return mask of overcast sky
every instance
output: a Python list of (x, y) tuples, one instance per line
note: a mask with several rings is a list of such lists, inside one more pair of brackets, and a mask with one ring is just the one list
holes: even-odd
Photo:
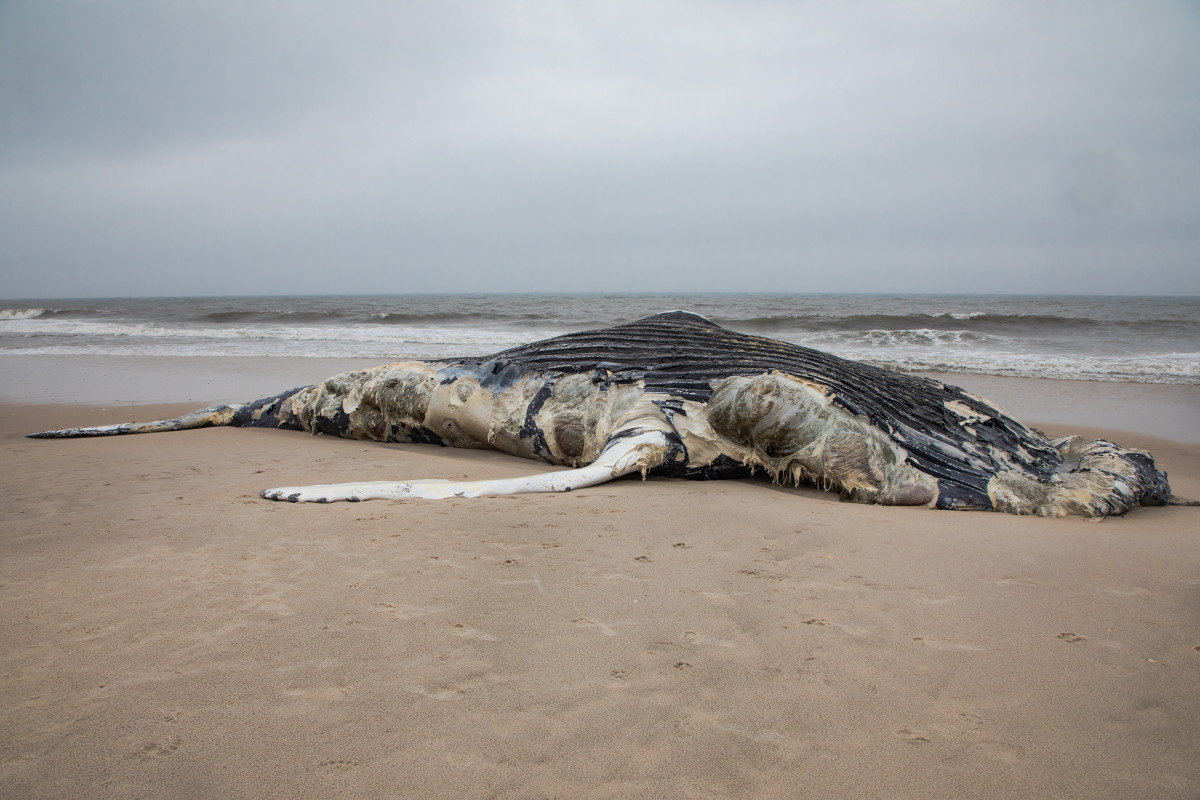
[(866, 2), (666, 1), (456, 2), (0, 0), (0, 297), (501, 291), (722, 291), (1043, 292), (1200, 294), (1200, 3), (1181, 2)]

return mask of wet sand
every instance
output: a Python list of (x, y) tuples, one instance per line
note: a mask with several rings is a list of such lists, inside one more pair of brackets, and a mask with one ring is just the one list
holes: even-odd
[[(258, 489), (287, 484), (412, 477), (485, 478), (527, 474), (540, 466), (498, 454), (347, 441), (280, 431), (220, 429), (84, 440), (26, 440), (26, 431), (170, 416), (196, 404), (166, 406), (0, 404), (0, 603), (5, 623), (0, 630), (0, 795), (7, 797), (317, 797), (1192, 798), (1200, 787), (1200, 508), (1147, 508), (1101, 522), (851, 505), (812, 489), (781, 489), (760, 481), (691, 482), (629, 479), (568, 494), (428, 502), (296, 505), (259, 500)], [(1089, 431), (1043, 419), (1048, 433), (1084, 432), (1152, 450), (1182, 496), (1200, 497), (1200, 446), (1135, 433)]]

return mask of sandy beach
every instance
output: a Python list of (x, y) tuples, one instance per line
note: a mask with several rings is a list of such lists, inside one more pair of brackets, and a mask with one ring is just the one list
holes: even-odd
[[(582, 797), (587, 798), (1195, 798), (1200, 785), (1200, 508), (1143, 508), (1103, 521), (859, 506), (811, 489), (782, 489), (760, 481), (691, 482), (629, 479), (569, 494), (432, 502), (294, 505), (259, 500), (258, 490), (276, 485), (414, 477), (485, 478), (529, 474), (540, 466), (495, 453), (355, 442), (280, 431), (223, 429), (84, 440), (26, 440), (32, 430), (165, 417), (226, 396), (185, 385), (172, 405), (112, 405), (99, 378), (78, 398), (40, 389), (58, 405), (8, 394), (0, 409), (0, 601), (4, 618), (0, 694), (0, 796), (18, 798)], [(1034, 397), (1052, 395), (1044, 416), (1020, 416), (1053, 434), (1080, 432), (1151, 450), (1181, 496), (1200, 498), (1200, 436), (1181, 423), (1178, 437), (1083, 428), (1062, 418), (1096, 424), (1136, 418), (1113, 386), (1056, 384), (1050, 394), (1027, 381), (1000, 401), (1016, 413)], [(1181, 419), (1195, 419), (1196, 387), (1137, 386), (1132, 390)]]

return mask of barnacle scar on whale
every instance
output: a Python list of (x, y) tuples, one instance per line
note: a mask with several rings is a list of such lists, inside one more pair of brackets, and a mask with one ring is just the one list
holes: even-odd
[(98, 436), (222, 426), (283, 428), (364, 440), (433, 443), (455, 447), (488, 448), (569, 468), (523, 478), (481, 481), (420, 480), (284, 487), (261, 492), (267, 499), (314, 502), (463, 497), (574, 490), (635, 472), (694, 479), (739, 478), (761, 469), (779, 483), (812, 483), (856, 502), (1002, 511), (1046, 516), (1123, 514), (1133, 506), (1175, 503), (1166, 477), (1148, 453), (1075, 436), (1051, 440), (1013, 419), (986, 400), (937, 381), (891, 372), (781, 341), (730, 331), (690, 312), (669, 312), (615, 327), (563, 335), (486, 356), (432, 362), (404, 361), (335, 376), (321, 383), (241, 405), (217, 406), (170, 420), (30, 433), (37, 438)]

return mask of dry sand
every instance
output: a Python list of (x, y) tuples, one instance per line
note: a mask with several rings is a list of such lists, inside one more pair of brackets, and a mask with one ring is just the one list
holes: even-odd
[[(528, 474), (539, 466), (498, 454), (353, 442), (280, 431), (222, 429), (86, 440), (25, 440), (31, 430), (162, 417), (194, 406), (111, 408), (11, 404), (0, 406), (0, 611), (4, 618), (0, 670), (0, 796), (62, 798), (594, 797), (901, 798), (1195, 798), (1200, 784), (1200, 508), (1147, 508), (1100, 522), (842, 504), (830, 495), (751, 482), (622, 481), (565, 495), (401, 503), (294, 505), (259, 500), (257, 490), (283, 484), (411, 477), (480, 478)], [(1114, 433), (1119, 442), (1151, 448), (1181, 496), (1200, 497), (1200, 446)]]

